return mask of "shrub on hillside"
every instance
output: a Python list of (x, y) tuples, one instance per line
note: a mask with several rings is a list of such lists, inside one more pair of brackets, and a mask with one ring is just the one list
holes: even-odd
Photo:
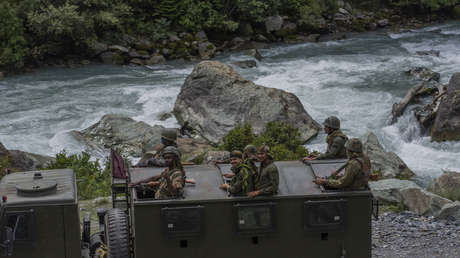
[(0, 63), (0, 67), (13, 66), (19, 68), (23, 66), (24, 59), (27, 54), (27, 43), (24, 37), (23, 21), (18, 15), (18, 9), (15, 8), (6, 1), (2, 1), (0, 4), (0, 40)]
[(257, 136), (254, 133), (250, 124), (246, 124), (243, 126), (239, 125), (230, 131), (224, 138), (221, 148), (229, 151), (238, 150), (242, 151), (247, 144), (252, 144), (258, 147), (264, 144), (270, 145), (272, 156), (273, 154), (275, 160), (297, 160), (308, 155), (308, 150), (301, 144), (303, 143), (301, 139), (299, 130), (291, 125), (280, 122), (269, 122), (266, 127), (264, 132)]
[(104, 169), (101, 167), (98, 160), (92, 161), (91, 162), (89, 153), (84, 152), (77, 154), (68, 155), (65, 150), (55, 155), (57, 159), (44, 169), (58, 169), (69, 168), (73, 169), (77, 179), (78, 195), (80, 199), (92, 199), (96, 197), (105, 196), (109, 195), (111, 191), (110, 173), (108, 163)]

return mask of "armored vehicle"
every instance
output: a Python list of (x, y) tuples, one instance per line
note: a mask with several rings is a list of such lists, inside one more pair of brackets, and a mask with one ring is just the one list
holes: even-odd
[[(225, 181), (223, 174), (229, 172), (230, 164), (185, 166), (188, 179), (193, 178), (197, 183), (185, 185), (183, 199), (157, 200), (146, 198), (135, 189), (127, 187), (130, 181), (134, 182), (160, 174), (164, 168), (135, 168), (125, 174), (113, 170), (112, 187), (113, 208), (107, 211), (101, 222), (101, 231), (96, 234), (101, 243), (90, 242), (91, 255), (94, 255), (94, 246), (103, 247), (107, 252), (107, 257), (134, 257), (138, 258), (155, 257), (299, 257), (371, 257), (371, 230), (372, 198), (369, 190), (337, 191), (320, 188), (312, 182), (315, 176), (325, 176), (344, 164), (344, 160), (321, 160), (305, 164), (299, 161), (276, 162), (280, 175), (279, 192), (276, 196), (260, 196), (253, 198), (242, 196), (232, 196), (217, 187)], [(7, 200), (2, 204), (2, 239), (0, 243), (6, 253), (16, 257), (29, 257), (33, 254), (43, 254), (42, 257), (79, 257), (81, 252), (75, 180), (70, 170), (54, 170), (41, 172), (42, 180), (32, 172), (11, 174), (3, 178), (0, 184), (0, 196), (6, 196)]]

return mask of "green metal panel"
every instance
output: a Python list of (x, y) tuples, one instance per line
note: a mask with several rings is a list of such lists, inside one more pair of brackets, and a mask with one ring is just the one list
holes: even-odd
[[(346, 252), (348, 257), (370, 257), (371, 253), (370, 204), (370, 197), (359, 196), (346, 198), (348, 204), (346, 226), (344, 232), (330, 231), (326, 230), (321, 232), (305, 232), (304, 227), (303, 204), (307, 199), (303, 198), (281, 199), (275, 201), (275, 209), (276, 227), (275, 232), (269, 233), (242, 235), (237, 234), (234, 225), (235, 219), (233, 205), (237, 203), (260, 203), (260, 201), (248, 201), (217, 203), (195, 203), (204, 206), (204, 232), (198, 236), (192, 237), (180, 237), (168, 238), (162, 231), (161, 207), (177, 207), (177, 205), (171, 205), (135, 206), (136, 258), (152, 257), (153, 253), (158, 257), (237, 257), (272, 257), (276, 258), (295, 257), (339, 257), (343, 248)], [(180, 244), (187, 240), (187, 248)], [(192, 206), (195, 204), (189, 203), (185, 206)], [(322, 240), (324, 237), (327, 233), (327, 240)]]
[[(279, 195), (274, 196), (258, 197), (254, 199), (243, 197), (233, 197), (218, 189), (218, 185), (223, 182), (221, 173), (217, 168), (210, 166), (196, 166), (186, 167), (187, 176), (193, 178), (197, 181), (196, 186), (186, 186), (183, 199), (167, 200), (137, 200), (134, 192), (133, 196), (134, 200), (131, 216), (134, 222), (136, 258), (157, 257), (198, 257), (202, 258), (213, 257), (271, 257), (275, 258), (298, 257), (340, 257), (345, 250), (347, 257), (371, 257), (371, 196), (369, 191), (344, 191), (324, 192), (312, 182), (314, 175), (311, 167), (295, 161), (289, 162), (276, 162), (280, 175)], [(343, 230), (325, 229), (321, 231), (309, 232), (304, 229), (305, 218), (304, 207), (306, 201), (328, 201), (331, 200), (346, 200), (346, 211), (345, 226)], [(243, 234), (237, 233), (236, 224), (235, 204), (257, 204), (261, 203), (274, 203), (275, 232), (266, 233), (255, 233)], [(169, 225), (163, 225), (161, 208), (190, 207), (203, 206), (203, 225), (202, 232), (196, 236), (169, 236), (163, 232), (162, 228)], [(162, 169), (138, 169), (133, 172), (132, 176), (135, 181), (160, 173)], [(343, 160), (337, 160), (333, 166), (343, 165)], [(224, 165), (219, 169), (224, 172), (229, 168)], [(320, 164), (314, 171), (323, 169)], [(327, 170), (332, 165), (327, 163)]]

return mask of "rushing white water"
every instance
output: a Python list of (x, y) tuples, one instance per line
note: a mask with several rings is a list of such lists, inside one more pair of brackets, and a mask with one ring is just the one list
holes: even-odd
[[(445, 169), (460, 171), (460, 142), (432, 143), (428, 137), (420, 136), (420, 130), (412, 113), (407, 111), (394, 125), (387, 125), (393, 102), (399, 101), (416, 82), (402, 72), (417, 66), (426, 66), (441, 74), (441, 81), (446, 84), (453, 72), (460, 72), (460, 23), (450, 23), (417, 30), (388, 34), (381, 32), (365, 34), (342, 41), (275, 46), (261, 52), (265, 59), (259, 63), (257, 68), (243, 70), (237, 69), (244, 77), (262, 85), (286, 90), (297, 95), (307, 111), (315, 120), (322, 122), (327, 116), (335, 115), (341, 118), (344, 130), (350, 137), (360, 137), (370, 131), (376, 133), (385, 149), (396, 152), (420, 177), (436, 177)], [(178, 125), (174, 118), (159, 122), (159, 114), (172, 110), (176, 97), (185, 78), (192, 70), (195, 63), (170, 62), (166, 65), (140, 67), (95, 65), (76, 69), (50, 69), (6, 79), (0, 82), (0, 140), (7, 148), (52, 155), (65, 148), (70, 152), (79, 152), (85, 149), (67, 133), (72, 130), (81, 130), (95, 123), (105, 114), (112, 113), (123, 114), (152, 125), (159, 124), (170, 127)], [(241, 53), (234, 53), (217, 58), (225, 63), (249, 58)], [(306, 146), (323, 151), (325, 134), (321, 134)], [(423, 50), (440, 50), (440, 56), (419, 56), (414, 53)]]

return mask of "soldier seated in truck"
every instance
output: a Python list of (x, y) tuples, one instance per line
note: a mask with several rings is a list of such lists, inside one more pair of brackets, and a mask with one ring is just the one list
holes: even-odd
[(225, 183), (219, 186), (222, 189), (228, 191), (229, 194), (234, 195), (245, 195), (249, 192), (254, 191), (253, 178), (253, 173), (251, 168), (243, 162), (243, 154), (239, 151), (232, 151), (230, 157), (230, 162), (232, 166), (231, 170), (234, 175), (230, 183), (229, 184)]
[(169, 146), (163, 149), (162, 155), (167, 167), (160, 175), (155, 176), (130, 184), (131, 187), (135, 187), (138, 193), (138, 197), (142, 199), (143, 198), (168, 199), (179, 198), (183, 196), (183, 190), (185, 183), (185, 172), (180, 161), (180, 154), (177, 148), (172, 146)]
[(177, 130), (173, 128), (164, 128), (161, 133), (161, 143), (156, 144), (149, 150), (145, 153), (141, 159), (134, 167), (163, 167), (167, 166), (164, 159), (162, 158), (162, 154), (165, 148), (169, 146), (177, 147)]
[[(255, 175), (257, 174), (257, 167), (255, 163), (256, 162), (258, 161), (257, 153), (257, 149), (254, 145), (250, 144), (246, 146), (243, 151), (243, 163), (250, 167), (252, 170), (252, 174)], [(222, 175), (227, 178), (231, 178), (235, 175), (232, 173), (226, 173)], [(253, 177), (253, 181), (255, 182), (254, 179)]]
[[(370, 172), (371, 164), (369, 159), (363, 152), (362, 143), (358, 138), (353, 138), (348, 140), (345, 146), (349, 160), (342, 168), (336, 171), (329, 176), (329, 178), (321, 178), (317, 177), (313, 182), (319, 185), (322, 185), (328, 188), (335, 189), (363, 189), (367, 187)], [(345, 172), (343, 176), (339, 176), (339, 174), (342, 169), (345, 169)]]
[(258, 172), (254, 175), (255, 181), (254, 179), (255, 190), (248, 193), (248, 197), (254, 197), (260, 195), (273, 195), (278, 193), (279, 179), (279, 174), (278, 169), (274, 163), (274, 159), (270, 152), (269, 146), (264, 145), (259, 148), (258, 153), (258, 158), (261, 163)]
[(303, 158), (303, 161), (313, 160), (334, 159), (343, 159), (347, 158), (345, 149), (344, 145), (348, 139), (346, 135), (340, 130), (340, 120), (334, 116), (330, 116), (323, 122), (324, 128), (325, 133), (328, 135), (326, 139), (327, 149), (326, 153), (321, 154), (317, 156), (316, 155), (312, 155)]

